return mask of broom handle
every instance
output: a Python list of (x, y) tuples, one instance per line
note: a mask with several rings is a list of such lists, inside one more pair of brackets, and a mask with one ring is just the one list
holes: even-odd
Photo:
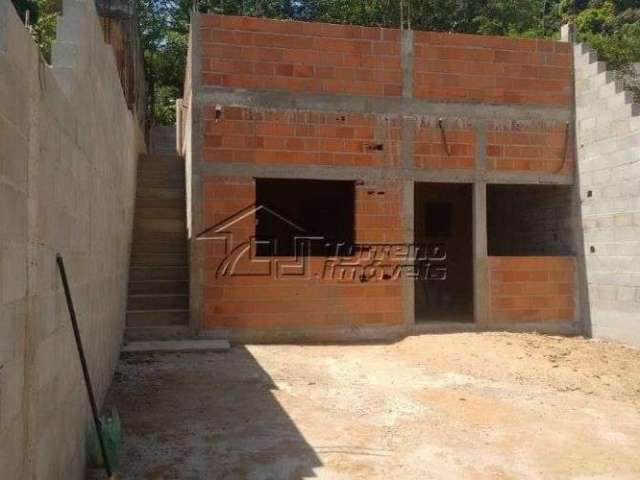
[(74, 333), (77, 348), (81, 364), (94, 422), (104, 463), (108, 479), (112, 476), (112, 469), (107, 454), (100, 421), (98, 415), (95, 399), (91, 382), (79, 330), (74, 307), (70, 291), (65, 268), (62, 256), (59, 253), (56, 257), (57, 263), (63, 285), (67, 305)]

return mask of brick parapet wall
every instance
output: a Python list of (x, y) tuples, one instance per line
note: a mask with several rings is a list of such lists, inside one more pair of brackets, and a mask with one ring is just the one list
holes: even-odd
[(570, 44), (543, 40), (429, 32), (415, 32), (415, 58), (413, 84), (413, 93), (416, 98), (423, 98), (477, 102), (556, 105), (569, 105), (571, 101)]
[[(268, 20), (260, 18), (204, 15), (201, 30), (204, 85), (256, 89), (336, 93), (379, 96), (400, 97), (403, 93), (402, 50), (400, 30), (353, 26)], [(477, 102), (552, 105), (569, 106), (571, 101), (571, 51), (568, 43), (539, 40), (415, 31), (413, 46), (414, 56), (411, 81), (415, 98)]]

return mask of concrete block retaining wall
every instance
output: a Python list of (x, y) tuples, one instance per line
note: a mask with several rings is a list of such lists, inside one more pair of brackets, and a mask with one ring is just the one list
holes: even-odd
[(594, 337), (612, 339), (640, 347), (640, 105), (633, 103), (631, 94), (623, 89), (621, 84), (587, 45), (577, 44), (575, 48), (575, 79), (578, 167), (588, 296), (592, 333)]
[(110, 383), (119, 352), (124, 324), (137, 154), (144, 149), (143, 137), (126, 105), (113, 54), (105, 43), (92, 1), (64, 0), (50, 67), (43, 61), (33, 40), (22, 24), (9, 0), (0, 0), (0, 309), (0, 479), (84, 479), (85, 456), (84, 439), (88, 416), (88, 404), (54, 256), (59, 251), (65, 258), (90, 368), (98, 398), (102, 399)]

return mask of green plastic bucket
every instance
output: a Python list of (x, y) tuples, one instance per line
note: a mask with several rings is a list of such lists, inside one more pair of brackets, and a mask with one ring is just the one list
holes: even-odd
[[(114, 407), (111, 411), (110, 415), (103, 416), (100, 418), (107, 456), (109, 459), (111, 468), (115, 469), (119, 462), (122, 446), (122, 436), (120, 419), (117, 409)], [(93, 467), (98, 468), (104, 467), (104, 461), (95, 427), (96, 426), (92, 424), (88, 431), (87, 440), (87, 451), (89, 460)]]

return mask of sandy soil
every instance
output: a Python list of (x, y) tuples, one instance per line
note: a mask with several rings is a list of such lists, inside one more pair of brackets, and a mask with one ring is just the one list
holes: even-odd
[(345, 479), (640, 479), (640, 351), (621, 346), (584, 340), (533, 335), (489, 333), (417, 336), (396, 344), (367, 346), (239, 346), (224, 354), (137, 355), (123, 358), (108, 400), (118, 406), (124, 426), (126, 447), (120, 470), (123, 479)]

